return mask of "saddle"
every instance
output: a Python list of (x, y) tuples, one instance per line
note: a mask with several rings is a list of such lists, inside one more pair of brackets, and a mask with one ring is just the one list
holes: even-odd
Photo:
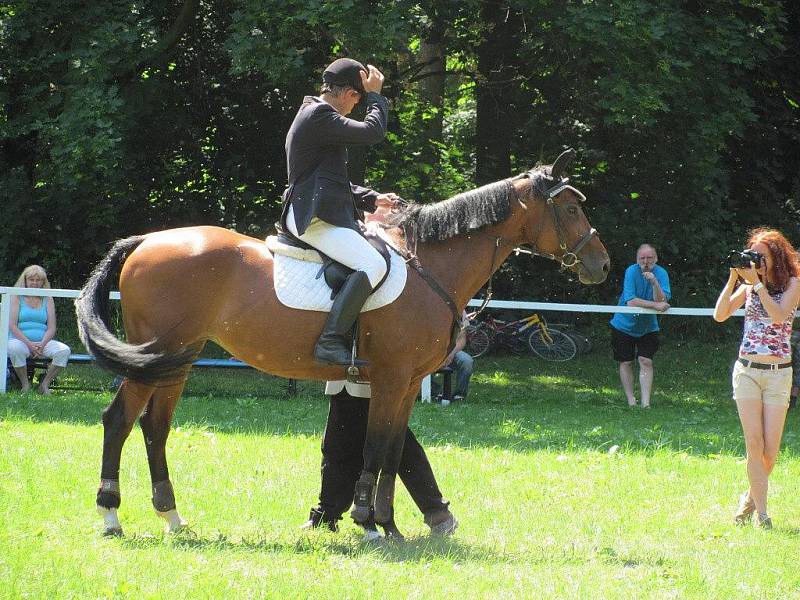
[[(276, 224), (277, 234), (266, 238), (266, 246), (274, 256), (275, 264), (274, 280), (276, 295), (284, 305), (294, 308), (327, 312), (340, 288), (353, 270), (329, 257), (296, 237)], [(362, 312), (373, 310), (390, 303), (398, 297), (404, 288), (407, 276), (405, 262), (380, 234), (382, 230), (366, 228), (361, 231), (369, 243), (383, 256), (387, 263), (387, 272), (365, 304)]]
[[(273, 246), (278, 253), (284, 254), (282, 245), (306, 251), (303, 260), (309, 260), (313, 262), (318, 262), (314, 256), (315, 252), (321, 262), (321, 266), (315, 278), (324, 277), (325, 282), (331, 289), (331, 301), (335, 298), (345, 281), (355, 270), (341, 263), (336, 261), (317, 249), (301, 240), (290, 232), (283, 229), (279, 223), (275, 223), (277, 234), (274, 242), (270, 242), (271, 237), (267, 238), (270, 249), (274, 253)], [(362, 227), (362, 234), (372, 247), (376, 249), (385, 260), (387, 268), (386, 273), (373, 290), (373, 294), (384, 284), (391, 271), (391, 257), (385, 240), (372, 231)]]

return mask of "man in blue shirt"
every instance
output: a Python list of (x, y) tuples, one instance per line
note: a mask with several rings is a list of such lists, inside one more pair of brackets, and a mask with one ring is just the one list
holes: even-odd
[[(629, 406), (635, 406), (637, 402), (634, 392), (633, 360), (638, 357), (641, 406), (646, 409), (650, 406), (653, 378), (653, 357), (659, 346), (658, 332), (659, 328), (657, 316), (651, 313), (616, 313), (610, 321), (612, 336), (612, 347), (614, 358), (619, 364), (620, 378)], [(658, 259), (655, 248), (649, 244), (643, 244), (637, 250), (636, 263), (628, 267), (625, 272), (623, 290), (617, 305), (654, 309), (659, 312), (665, 312), (670, 306), (671, 292), (669, 278), (666, 270), (656, 264)]]

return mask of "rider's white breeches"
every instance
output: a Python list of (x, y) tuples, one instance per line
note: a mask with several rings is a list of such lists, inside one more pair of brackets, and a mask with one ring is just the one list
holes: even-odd
[(351, 229), (332, 225), (315, 217), (302, 235), (298, 235), (291, 205), (287, 213), (286, 224), (289, 231), (302, 240), (335, 260), (356, 271), (363, 271), (368, 277), (373, 289), (386, 274), (387, 268), (386, 262), (379, 252), (369, 244), (363, 236)]

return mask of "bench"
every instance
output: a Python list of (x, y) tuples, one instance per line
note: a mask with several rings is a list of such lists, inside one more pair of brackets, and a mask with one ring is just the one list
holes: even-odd
[(443, 376), (441, 397), (439, 399), (442, 401), (452, 402), (453, 398), (452, 395), (452, 381), (453, 367), (445, 366), (434, 372), (434, 375), (439, 374)]
[[(225, 359), (202, 358), (194, 361), (193, 366), (204, 368), (253, 368), (248, 364), (233, 358)], [(46, 371), (50, 364), (50, 360), (45, 358), (28, 358), (27, 362), (28, 378), (31, 382), (37, 369)], [(68, 364), (86, 364), (94, 362), (94, 357), (88, 354), (71, 354), (69, 360)], [(14, 372), (9, 359), (7, 365), (7, 381), (17, 381), (16, 373)], [(294, 379), (288, 379), (288, 393), (295, 396), (297, 392), (297, 381)]]
[[(49, 367), (50, 363), (50, 359), (44, 358), (29, 358), (27, 360), (27, 375), (29, 380), (33, 383), (33, 378), (37, 370), (46, 371)], [(94, 361), (93, 357), (87, 354), (74, 354), (70, 356), (68, 363), (89, 363)], [(7, 369), (6, 382), (15, 381), (19, 384), (17, 376), (11, 365), (10, 358), (7, 361)]]

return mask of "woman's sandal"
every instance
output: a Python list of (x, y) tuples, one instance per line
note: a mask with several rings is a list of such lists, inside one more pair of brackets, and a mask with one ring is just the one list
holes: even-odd
[(740, 496), (738, 508), (734, 516), (734, 522), (738, 525), (744, 525), (748, 523), (752, 517), (752, 516), (755, 511), (755, 504), (748, 491)]
[(760, 529), (765, 530), (771, 530), (773, 527), (771, 519), (767, 514), (763, 514), (757, 513), (755, 520), (755, 526)]

